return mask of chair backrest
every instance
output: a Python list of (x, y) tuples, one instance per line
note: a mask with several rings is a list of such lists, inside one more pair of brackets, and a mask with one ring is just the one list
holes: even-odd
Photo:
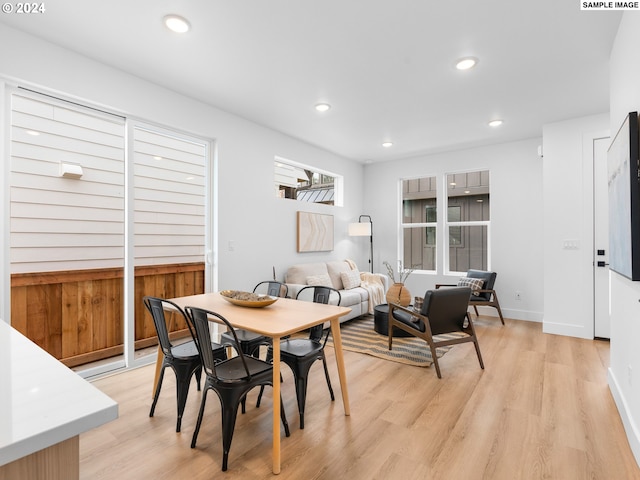
[[(488, 290), (493, 290), (497, 274), (496, 272), (476, 270), (472, 269), (467, 271), (466, 277), (471, 278), (476, 278), (484, 280), (484, 284), (482, 288)], [(491, 299), (491, 293), (481, 293), (476, 296), (489, 300)]]
[(467, 313), (471, 291), (470, 287), (454, 287), (444, 289), (428, 290), (425, 294), (421, 314), (429, 318), (429, 323), (432, 335), (454, 332), (463, 330), (463, 326)]
[[(178, 305), (168, 300), (150, 296), (145, 296), (143, 299), (143, 303), (152, 316), (154, 324), (157, 334), (159, 343), (164, 355), (169, 358), (173, 358), (171, 350), (172, 346), (168, 333), (167, 325), (164, 311), (165, 304), (170, 305), (173, 309), (187, 320), (185, 313)], [(195, 340), (194, 333), (188, 321), (186, 321), (188, 327), (192, 338)]]
[(262, 286), (266, 285), (266, 295), (284, 298), (286, 298), (288, 294), (288, 286), (283, 283), (275, 281), (264, 281), (259, 283), (254, 287), (253, 291), (254, 293), (260, 288), (265, 288)]
[[(337, 305), (339, 306), (341, 302), (341, 293), (336, 289), (331, 287), (321, 286), (308, 286), (301, 288), (296, 296), (297, 301), (306, 295), (312, 289), (314, 303), (329, 304), (332, 293), (337, 295)], [(319, 341), (322, 337), (323, 325), (322, 324), (314, 326), (310, 330), (310, 339)]]
[[(218, 378), (216, 374), (216, 363), (211, 345), (211, 332), (209, 326), (209, 317), (214, 317), (226, 326), (233, 335), (235, 344), (239, 345), (238, 337), (234, 329), (228, 320), (220, 314), (207, 310), (189, 306), (185, 308), (187, 321), (192, 323), (193, 329), (195, 331), (196, 343), (201, 359), (203, 367), (207, 375)], [(251, 378), (250, 372), (247, 366), (245, 358), (240, 348), (237, 348), (237, 353), (241, 360), (246, 373), (247, 378)]]

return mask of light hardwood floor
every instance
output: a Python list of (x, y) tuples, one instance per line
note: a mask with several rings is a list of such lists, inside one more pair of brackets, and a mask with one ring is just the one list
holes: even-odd
[[(283, 398), (292, 433), (289, 438), (282, 437), (282, 479), (435, 479), (439, 480), (586, 479), (619, 480), (640, 479), (640, 471), (631, 452), (605, 376), (609, 357), (609, 343), (543, 334), (539, 323), (508, 320), (504, 327), (494, 318), (482, 317), (475, 322), (486, 369), (481, 371), (472, 343), (455, 346), (441, 359), (442, 379), (438, 379), (433, 368), (413, 367), (345, 351), (352, 416), (345, 417), (332, 348), (326, 350), (337, 401), (331, 403), (320, 362), (312, 368), (312, 383), (308, 391), (304, 430), (300, 430), (291, 371), (284, 365)], [(271, 472), (271, 395), (268, 391), (259, 410), (255, 408), (256, 391), (251, 393), (246, 415), (238, 416), (227, 472), (221, 472), (220, 406), (214, 392), (209, 393), (206, 411), (196, 450), (189, 448), (201, 397), (193, 381), (180, 433), (175, 433), (175, 376), (168, 371), (154, 418), (148, 418), (154, 367), (150, 366), (96, 380), (93, 384), (119, 402), (120, 419), (80, 436), (81, 479), (203, 479), (220, 478), (244, 480), (274, 478)]]

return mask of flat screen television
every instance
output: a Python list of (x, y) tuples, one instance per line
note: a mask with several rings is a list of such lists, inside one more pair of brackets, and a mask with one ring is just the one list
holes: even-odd
[(634, 281), (640, 280), (640, 178), (638, 116), (637, 112), (631, 112), (626, 117), (610, 145), (607, 156), (608, 172), (609, 226), (610, 254), (609, 258), (610, 269)]

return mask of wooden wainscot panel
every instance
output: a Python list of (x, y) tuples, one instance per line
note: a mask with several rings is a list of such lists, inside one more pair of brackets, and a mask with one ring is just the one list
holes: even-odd
[[(123, 350), (124, 309), (123, 268), (89, 270), (19, 274), (12, 275), (11, 302), (12, 314), (11, 325), (55, 357), (70, 367), (120, 354)], [(167, 298), (204, 292), (204, 263), (135, 267), (135, 343), (137, 349), (158, 344), (152, 319), (143, 306), (142, 299), (145, 295)], [(173, 338), (189, 335), (184, 320), (177, 315), (169, 319), (169, 329)]]

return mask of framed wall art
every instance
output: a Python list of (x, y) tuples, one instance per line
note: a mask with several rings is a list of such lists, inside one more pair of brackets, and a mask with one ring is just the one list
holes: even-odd
[(297, 252), (309, 252), (332, 251), (334, 247), (334, 222), (333, 215), (320, 214), (307, 212), (297, 211)]

